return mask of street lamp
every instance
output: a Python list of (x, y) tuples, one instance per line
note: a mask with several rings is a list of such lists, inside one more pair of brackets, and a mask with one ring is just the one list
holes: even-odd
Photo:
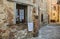
[(58, 23), (59, 21), (59, 9), (60, 1), (57, 2), (58, 6)]

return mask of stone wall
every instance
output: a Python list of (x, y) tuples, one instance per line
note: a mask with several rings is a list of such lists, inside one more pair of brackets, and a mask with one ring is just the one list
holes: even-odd
[[(39, 15), (40, 19), (40, 25), (43, 25), (48, 24), (48, 19), (47, 8), (47, 0), (40, 0), (40, 17)], [(41, 15), (43, 14), (43, 21), (41, 21), (42, 19), (41, 20), (42, 16)]]
[(13, 23), (14, 13), (14, 3), (10, 2), (9, 2), (6, 0), (0, 0), (0, 27), (3, 26), (5, 26), (7, 23), (12, 24)]

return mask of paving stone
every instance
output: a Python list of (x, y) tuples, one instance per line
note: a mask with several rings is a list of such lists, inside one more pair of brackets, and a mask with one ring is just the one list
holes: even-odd
[(31, 38), (27, 37), (27, 39), (60, 39), (60, 26), (55, 25), (57, 26), (50, 25), (52, 26), (49, 25), (47, 25), (43, 27), (39, 30), (39, 36), (37, 37), (29, 37)]
[[(39, 30), (39, 36), (37, 37), (28, 36), (29, 35), (29, 33), (27, 33), (27, 29), (23, 29), (23, 30), (17, 28), (21, 28), (19, 26), (16, 26), (16, 27), (14, 26), (14, 27), (9, 27), (12, 28), (11, 30), (14, 31), (13, 34), (12, 33), (10, 35), (12, 34), (12, 35), (15, 35), (13, 36), (14, 38), (10, 37), (10, 39), (60, 39), (60, 26), (58, 26), (56, 25), (56, 26), (54, 26), (52, 25), (50, 26), (50, 25), (47, 25), (41, 28), (41, 29)], [(28, 34), (28, 35), (27, 35)], [(15, 36), (15, 37), (14, 36)]]
[(39, 38), (42, 39), (60, 39), (60, 26), (55, 25), (57, 26), (51, 26), (53, 25), (50, 26), (48, 25), (43, 27), (39, 30), (40, 34), (39, 32)]

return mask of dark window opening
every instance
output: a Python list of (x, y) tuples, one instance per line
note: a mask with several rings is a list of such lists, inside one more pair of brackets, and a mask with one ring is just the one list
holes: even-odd
[(55, 9), (53, 10), (56, 10), (56, 6), (52, 7)]
[(43, 22), (43, 14), (41, 14), (41, 22)]
[(51, 20), (51, 22), (55, 23), (56, 21), (55, 20)]
[(16, 4), (16, 24), (22, 23), (26, 23), (27, 19), (27, 6), (25, 5)]
[(53, 13), (53, 16), (55, 16), (55, 13)]

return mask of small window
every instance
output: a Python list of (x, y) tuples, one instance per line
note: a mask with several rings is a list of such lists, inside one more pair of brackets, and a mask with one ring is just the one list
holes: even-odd
[(43, 22), (43, 14), (41, 14), (41, 22)]
[(55, 13), (53, 13), (53, 16), (55, 16)]
[(56, 10), (56, 6), (53, 6), (53, 9)]

